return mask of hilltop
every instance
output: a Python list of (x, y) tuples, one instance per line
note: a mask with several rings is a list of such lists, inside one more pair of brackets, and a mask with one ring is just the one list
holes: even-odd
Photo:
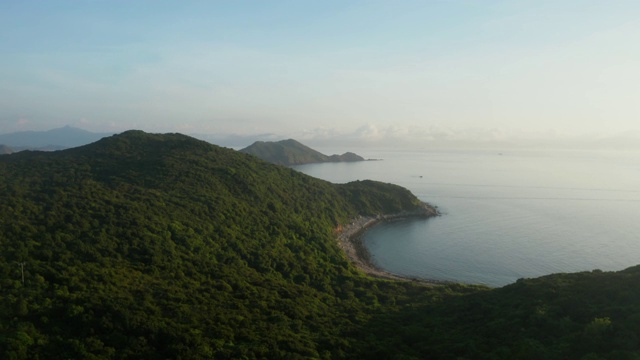
[(360, 156), (350, 152), (345, 153), (341, 155), (332, 155), (328, 156), (308, 147), (293, 139), (289, 139), (275, 142), (263, 141), (256, 141), (251, 145), (238, 151), (245, 153), (251, 154), (274, 164), (288, 166), (312, 163), (333, 162), (347, 162), (364, 161), (365, 159)]
[(371, 181), (332, 184), (250, 156), (178, 134), (150, 134), (131, 130), (84, 146), (53, 152), (26, 151), (0, 156), (0, 355), (1, 359), (317, 359), (426, 359), (632, 359), (640, 357), (640, 287), (640, 266), (617, 272), (596, 271), (524, 279), (499, 289), (457, 284), (432, 285), (372, 278), (355, 268), (337, 245), (341, 227), (359, 216), (411, 212), (424, 205), (403, 187)]

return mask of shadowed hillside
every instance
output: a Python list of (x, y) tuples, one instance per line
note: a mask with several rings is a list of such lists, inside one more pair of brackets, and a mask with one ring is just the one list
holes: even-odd
[(640, 359), (640, 290), (637, 285), (640, 280), (640, 265), (617, 272), (594, 271), (568, 274), (555, 274), (533, 279), (520, 279), (515, 283), (498, 289), (462, 296), (450, 297), (440, 303), (407, 307), (400, 311), (382, 314), (373, 318), (362, 332), (362, 339), (375, 339), (379, 342), (368, 341), (356, 344), (358, 357), (368, 359), (395, 358), (399, 350), (408, 359), (608, 359)]

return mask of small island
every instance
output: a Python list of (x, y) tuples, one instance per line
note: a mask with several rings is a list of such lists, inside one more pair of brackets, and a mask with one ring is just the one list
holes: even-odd
[(300, 165), (313, 163), (334, 162), (349, 162), (366, 161), (363, 157), (351, 152), (347, 152), (341, 155), (332, 155), (328, 156), (308, 147), (293, 139), (279, 141), (275, 142), (255, 141), (252, 145), (238, 151), (245, 153), (250, 154), (274, 164), (288, 166)]

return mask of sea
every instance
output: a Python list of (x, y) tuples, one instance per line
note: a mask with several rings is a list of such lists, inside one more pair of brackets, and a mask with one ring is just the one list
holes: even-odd
[(379, 160), (348, 163), (327, 163), (296, 166), (296, 170), (314, 177), (337, 183), (368, 179), (397, 184), (410, 190), (421, 200), (437, 207), (442, 216), (426, 219), (410, 219), (381, 223), (369, 229), (363, 239), (374, 263), (386, 271), (407, 277), (501, 287), (522, 278), (538, 277), (549, 274), (598, 270), (615, 272), (640, 263), (640, 151), (536, 150), (408, 150), (368, 149), (349, 149), (366, 158)]

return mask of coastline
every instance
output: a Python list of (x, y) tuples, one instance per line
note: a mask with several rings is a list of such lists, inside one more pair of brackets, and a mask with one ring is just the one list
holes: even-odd
[(406, 277), (388, 272), (376, 266), (371, 260), (370, 254), (363, 242), (363, 235), (369, 228), (381, 222), (386, 221), (401, 220), (411, 218), (428, 218), (441, 215), (435, 207), (423, 202), (418, 210), (391, 214), (380, 214), (376, 216), (361, 216), (352, 220), (350, 224), (340, 226), (336, 229), (339, 247), (343, 250), (349, 259), (355, 266), (366, 274), (374, 277), (391, 280), (408, 281), (416, 282), (425, 285), (433, 285), (442, 284), (442, 281)]

